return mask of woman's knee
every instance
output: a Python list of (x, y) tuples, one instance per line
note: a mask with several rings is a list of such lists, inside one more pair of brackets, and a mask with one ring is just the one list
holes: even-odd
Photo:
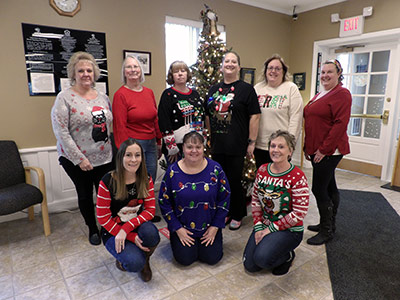
[(143, 243), (144, 246), (149, 247), (153, 247), (157, 245), (159, 243), (160, 239), (159, 233), (157, 227), (151, 222), (146, 222), (139, 227), (138, 234), (141, 239), (142, 239)]

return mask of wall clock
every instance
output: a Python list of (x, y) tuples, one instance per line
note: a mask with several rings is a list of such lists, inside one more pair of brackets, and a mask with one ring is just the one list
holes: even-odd
[(49, 0), (50, 4), (60, 15), (73, 17), (71, 16), (73, 16), (79, 11), (81, 7), (80, 0)]

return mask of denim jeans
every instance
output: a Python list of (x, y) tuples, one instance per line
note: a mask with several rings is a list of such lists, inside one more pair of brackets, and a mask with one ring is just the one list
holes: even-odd
[[(125, 242), (125, 248), (119, 253), (116, 252), (115, 247), (115, 237), (113, 236), (106, 241), (105, 246), (108, 251), (118, 260), (127, 271), (132, 272), (137, 272), (142, 270), (145, 264), (146, 258), (145, 252), (143, 251), (132, 242), (127, 240)], [(142, 245), (146, 247), (154, 247), (159, 243), (160, 239), (158, 230), (155, 225), (151, 222), (145, 222), (138, 228), (137, 232), (140, 238), (143, 242)]]
[(195, 244), (190, 247), (183, 245), (180, 240), (176, 232), (171, 233), (170, 238), (171, 246), (174, 257), (177, 262), (183, 265), (187, 266), (198, 260), (208, 264), (213, 265), (220, 261), (223, 255), (222, 240), (222, 230), (218, 228), (213, 244), (206, 247), (205, 244), (201, 244), (200, 237), (194, 238)]
[(157, 177), (157, 158), (158, 154), (157, 151), (156, 138), (149, 140), (144, 140), (136, 139), (137, 142), (142, 146), (145, 158), (146, 167), (148, 172), (152, 178), (154, 183), (156, 181)]
[(290, 258), (290, 252), (296, 248), (301, 243), (303, 236), (303, 232), (292, 232), (287, 230), (274, 232), (267, 235), (256, 245), (255, 240), (255, 230), (251, 234), (246, 246), (243, 257), (243, 261), (245, 269), (250, 272), (256, 272), (262, 269), (272, 269), (282, 264)]

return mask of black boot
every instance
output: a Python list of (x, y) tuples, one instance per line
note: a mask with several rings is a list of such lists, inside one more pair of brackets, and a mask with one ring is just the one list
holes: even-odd
[(332, 222), (333, 214), (333, 210), (332, 206), (322, 204), (318, 203), (318, 207), (320, 215), (320, 229), (317, 235), (307, 240), (307, 243), (311, 245), (321, 245), (327, 242), (333, 238)]
[(316, 224), (318, 225), (310, 225), (306, 228), (309, 230), (315, 232), (319, 232), (320, 228), (320, 224)]

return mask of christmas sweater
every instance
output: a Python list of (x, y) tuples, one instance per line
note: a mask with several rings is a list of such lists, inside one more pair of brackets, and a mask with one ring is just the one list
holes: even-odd
[(148, 197), (144, 199), (137, 199), (136, 183), (126, 185), (128, 193), (128, 199), (116, 200), (113, 191), (113, 181), (111, 171), (104, 176), (100, 182), (98, 192), (96, 209), (97, 219), (99, 223), (105, 230), (108, 234), (102, 236), (104, 243), (111, 235), (116, 236), (122, 228), (127, 234), (127, 240), (128, 240), (134, 243), (136, 235), (137, 228), (142, 224), (153, 219), (155, 214), (155, 202), (153, 182), (150, 176), (149, 178)]
[(160, 209), (168, 225), (169, 232), (174, 232), (182, 227), (192, 232), (194, 237), (201, 237), (210, 225), (220, 228), (224, 228), (225, 224), (225, 218), (228, 213), (230, 201), (230, 190), (228, 181), (224, 172), (219, 164), (211, 159), (207, 159), (207, 167), (198, 174), (187, 174), (182, 171), (177, 162), (170, 165), (161, 184), (159, 196)]
[(161, 144), (161, 135), (158, 124), (157, 109), (154, 95), (152, 90), (144, 86), (141, 92), (134, 91), (122, 86), (114, 95), (112, 107), (114, 118), (113, 127), (116, 145), (119, 149), (120, 144), (130, 137), (131, 138), (146, 140), (157, 138), (157, 143)]
[(278, 130), (285, 130), (294, 135), (297, 141), (302, 125), (303, 105), (303, 101), (300, 93), (296, 85), (292, 82), (286, 81), (277, 87), (276, 88), (268, 87), (265, 81), (255, 84), (255, 89), (258, 96), (258, 99), (261, 111), (261, 115), (258, 136), (256, 142), (256, 148), (264, 150), (268, 150), (268, 140), (272, 133)]
[(252, 197), (252, 211), (254, 230), (259, 231), (269, 228), (270, 232), (274, 232), (283, 230), (296, 231), (304, 231), (303, 220), (308, 210), (309, 200), (309, 190), (306, 177), (301, 170), (293, 165), (286, 171), (278, 174), (272, 173), (270, 169), (272, 163), (262, 165), (257, 172)]
[(59, 93), (52, 108), (51, 113), (52, 126), (57, 142), (57, 149), (59, 156), (63, 156), (69, 160), (75, 165), (77, 165), (87, 158), (94, 168), (112, 161), (112, 149), (111, 142), (109, 138), (111, 125), (113, 120), (109, 98), (101, 92), (97, 90), (98, 96), (94, 99), (88, 100), (81, 97), (70, 88)]
[(171, 87), (165, 90), (162, 94), (158, 108), (158, 118), (159, 126), (163, 139), (163, 153), (170, 155), (176, 154), (180, 151), (178, 147), (182, 145), (184, 135), (189, 132), (196, 131), (202, 134), (204, 125), (204, 112), (203, 103), (197, 91), (190, 89), (188, 93), (183, 93)]
[(325, 155), (333, 155), (337, 148), (342, 155), (350, 154), (349, 138), (348, 140), (347, 129), (351, 112), (352, 98), (348, 89), (344, 88), (339, 84), (325, 95), (318, 99), (318, 93), (304, 108), (305, 131), (304, 152), (309, 155), (313, 155), (318, 150)]
[(211, 150), (212, 154), (223, 154), (244, 156), (247, 150), (249, 133), (249, 124), (251, 115), (260, 114), (260, 110), (256, 94), (254, 88), (249, 84), (243, 81), (239, 80), (229, 84), (222, 82), (215, 85), (210, 88), (207, 100), (205, 104), (206, 108), (206, 114), (210, 117), (211, 137)]

